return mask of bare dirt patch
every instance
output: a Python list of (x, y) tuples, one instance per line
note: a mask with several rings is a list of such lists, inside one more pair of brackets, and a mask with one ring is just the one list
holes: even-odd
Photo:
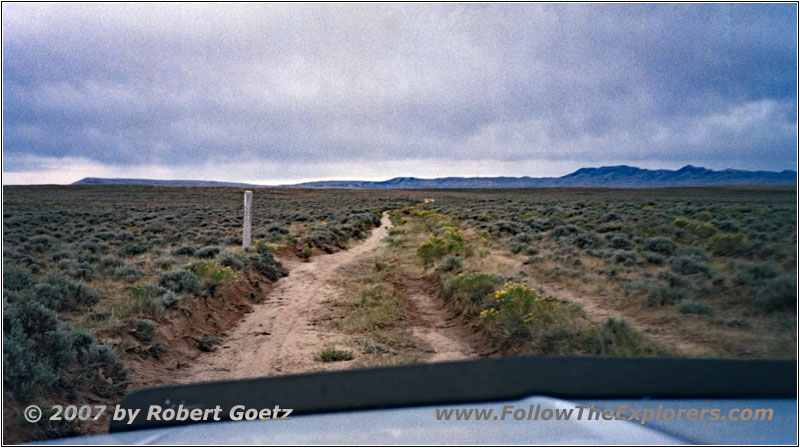
[(437, 295), (436, 288), (423, 278), (408, 278), (400, 287), (409, 309), (409, 315), (413, 317), (407, 328), (412, 338), (416, 341), (420, 360), (428, 362), (459, 360), (477, 357), (481, 355), (480, 350), (475, 341), (475, 337), (469, 329), (464, 326), (462, 316), (445, 305)]

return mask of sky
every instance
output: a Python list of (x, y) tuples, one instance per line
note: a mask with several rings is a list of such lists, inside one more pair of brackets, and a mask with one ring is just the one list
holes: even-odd
[(3, 184), (71, 183), (85, 177), (195, 179), (273, 184), (336, 179), (379, 180), (403, 176), (561, 176), (582, 167), (617, 165), (674, 169), (690, 164), (715, 169), (797, 169), (797, 6), (793, 4), (213, 4), (202, 3), (100, 4), (2, 3), (2, 106)]

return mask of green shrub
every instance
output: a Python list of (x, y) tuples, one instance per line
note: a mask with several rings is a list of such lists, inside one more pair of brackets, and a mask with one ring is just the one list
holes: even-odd
[(707, 276), (711, 276), (713, 272), (709, 266), (702, 261), (692, 257), (686, 256), (679, 256), (673, 258), (670, 262), (671, 268), (676, 272), (686, 275), (702, 274)]
[(263, 252), (267, 252), (273, 254), (277, 251), (276, 250), (274, 246), (263, 240), (258, 239), (255, 243), (255, 250), (260, 253)]
[(633, 244), (627, 236), (619, 234), (614, 234), (606, 237), (608, 239), (610, 247), (616, 249), (631, 249), (633, 246)]
[(145, 343), (149, 343), (152, 342), (156, 334), (156, 325), (153, 321), (145, 319), (140, 319), (133, 321), (132, 326), (130, 333), (138, 340)]
[(731, 255), (736, 255), (741, 254), (745, 237), (743, 233), (736, 233), (732, 234), (728, 233), (715, 234), (711, 239), (711, 249), (713, 254), (718, 256)]
[(100, 293), (93, 289), (83, 283), (70, 280), (58, 275), (50, 275), (45, 280), (46, 284), (51, 287), (42, 287), (38, 285), (35, 289), (35, 295), (39, 301), (57, 311), (68, 310), (78, 310), (96, 304), (100, 298)]
[(680, 218), (676, 218), (673, 222), (672, 225), (678, 228), (684, 228), (688, 227), (691, 223), (691, 221), (685, 218), (681, 217), (678, 217)]
[(29, 271), (14, 265), (3, 265), (3, 288), (12, 291), (22, 291), (30, 288), (34, 286), (35, 280)]
[(193, 246), (180, 246), (172, 251), (171, 254), (175, 256), (191, 256), (195, 255), (197, 249)]
[(58, 264), (58, 268), (64, 273), (76, 279), (91, 280), (93, 279), (95, 273), (93, 267), (88, 263), (66, 259), (60, 261)]
[(436, 269), (436, 271), (441, 272), (450, 272), (460, 270), (462, 266), (463, 257), (453, 256), (447, 256), (439, 265)]
[(548, 233), (548, 237), (552, 239), (559, 239), (570, 236), (580, 234), (581, 230), (577, 226), (571, 225), (562, 225), (554, 228)]
[(36, 358), (36, 345), (32, 341), (14, 334), (7, 336), (4, 332), (3, 341), (3, 363), (4, 389), (10, 392), (13, 397), (21, 401), (28, 402), (42, 393), (43, 389), (49, 389), (58, 380), (58, 376), (44, 363)]
[(200, 258), (213, 258), (217, 256), (221, 252), (221, 248), (218, 246), (206, 246), (196, 251), (196, 255)]
[(114, 270), (113, 277), (117, 279), (123, 280), (130, 283), (134, 282), (139, 279), (141, 275), (135, 267), (131, 266), (120, 266)]
[(57, 311), (63, 311), (66, 307), (65, 298), (60, 288), (57, 287), (48, 283), (42, 283), (35, 285), (33, 296), (37, 302), (50, 309)]
[[(104, 390), (115, 392), (119, 391), (127, 375), (124, 365), (118, 355), (109, 346), (98, 343), (91, 334), (70, 328), (66, 322), (62, 322), (53, 311), (36, 302), (23, 302), (12, 305), (4, 302), (3, 311), (3, 361), (4, 389), (21, 402), (29, 402), (44, 394), (55, 395), (65, 398), (74, 398), (78, 389), (90, 386), (95, 394), (101, 395)], [(77, 364), (79, 368), (72, 368)]]
[(344, 350), (333, 348), (327, 348), (316, 354), (314, 359), (319, 362), (328, 362), (347, 361), (353, 359), (353, 355), (351, 351)]
[(455, 227), (448, 226), (444, 226), (439, 229), (436, 235), (433, 235), (419, 246), (416, 252), (419, 257), (422, 258), (425, 265), (429, 265), (447, 255), (454, 255), (469, 256), (473, 253), (471, 246), (465, 244), (462, 236)]
[(161, 275), (158, 281), (159, 285), (172, 291), (178, 293), (187, 293), (195, 295), (201, 293), (201, 287), (196, 276), (193, 273), (186, 270), (172, 270)]
[(767, 280), (775, 278), (780, 274), (771, 264), (760, 262), (757, 263), (748, 263), (742, 266), (739, 271), (733, 279), (734, 284), (739, 285), (757, 286), (765, 283)]
[(120, 257), (134, 256), (145, 253), (151, 249), (151, 245), (147, 243), (133, 243), (125, 246), (117, 252)]
[(178, 306), (182, 300), (181, 296), (171, 291), (167, 291), (161, 295), (157, 302), (157, 305), (165, 309), (174, 308)]
[(236, 275), (230, 267), (224, 267), (214, 262), (206, 261), (192, 263), (187, 265), (187, 269), (195, 275), (202, 283), (212, 296), (217, 287), (232, 284), (236, 279)]
[(227, 251), (222, 251), (217, 257), (216, 259), (219, 264), (223, 266), (230, 267), (236, 270), (243, 270), (247, 266), (248, 260), (243, 256), (239, 254)]
[(677, 245), (673, 241), (668, 238), (664, 237), (654, 237), (645, 239), (644, 244), (644, 249), (653, 252), (659, 253), (665, 255), (672, 255), (675, 251), (677, 249)]
[(767, 312), (782, 311), (793, 311), (797, 309), (797, 280), (794, 276), (788, 275), (782, 275), (768, 280), (753, 299), (753, 304), (757, 307)]
[(602, 246), (602, 240), (596, 235), (592, 233), (578, 233), (572, 240), (572, 244), (579, 248), (584, 249), (591, 249), (598, 248)]
[(657, 284), (655, 285), (649, 285), (645, 288), (646, 292), (647, 305), (651, 307), (657, 307), (671, 304), (683, 299), (685, 297), (685, 293), (681, 289), (661, 284)]
[(589, 334), (587, 340), (590, 353), (598, 355), (617, 356), (639, 356), (651, 354), (658, 354), (658, 351), (646, 344), (640, 334), (634, 329), (623, 319), (608, 318), (603, 324), (594, 327)]
[(666, 280), (671, 288), (688, 288), (691, 284), (688, 280), (680, 275), (667, 271), (663, 271), (658, 274), (658, 279)]
[(279, 279), (288, 275), (288, 270), (285, 269), (280, 262), (276, 261), (272, 254), (268, 252), (261, 252), (249, 258), (251, 266), (254, 270), (272, 281), (276, 281)]
[(508, 283), (502, 289), (494, 293), (495, 304), (480, 313), (481, 318), (490, 326), (500, 328), (512, 336), (530, 336), (529, 325), (542, 325), (542, 321), (552, 321), (554, 308), (553, 300), (537, 294), (526, 285), (519, 283)]
[(472, 316), (476, 315), (495, 302), (490, 296), (503, 284), (503, 279), (497, 275), (485, 273), (464, 273), (447, 282), (444, 287), (444, 293), (446, 297), (454, 299), (464, 314), (468, 316)]
[(175, 265), (177, 264), (177, 260), (173, 258), (169, 257), (163, 257), (155, 260), (155, 265), (161, 269), (169, 269)]
[(103, 271), (107, 271), (122, 266), (126, 263), (121, 259), (114, 256), (106, 256), (99, 259), (98, 267)]
[(300, 259), (304, 262), (310, 262), (311, 257), (315, 254), (315, 249), (308, 244), (306, 244), (298, 251), (298, 255)]
[(420, 245), (416, 252), (418, 256), (422, 258), (425, 264), (428, 265), (439, 259), (440, 259), (449, 253), (448, 244), (443, 238), (432, 236), (426, 241)]
[(111, 304), (111, 310), (117, 317), (122, 319), (134, 316), (159, 316), (163, 311), (160, 302), (156, 300), (159, 296), (159, 292), (147, 286), (138, 285), (131, 288), (128, 295), (122, 299)]
[(672, 225), (680, 229), (687, 230), (694, 233), (703, 238), (709, 238), (717, 232), (717, 228), (711, 223), (694, 221), (683, 218), (678, 218), (673, 221)]
[(26, 244), (30, 252), (41, 253), (50, 251), (58, 248), (61, 246), (61, 242), (58, 239), (48, 235), (39, 235), (29, 239)]
[(216, 345), (220, 344), (219, 338), (215, 335), (211, 333), (206, 333), (202, 335), (201, 339), (196, 341), (196, 345), (201, 351), (208, 352), (214, 351)]
[(682, 313), (687, 314), (701, 314), (712, 315), (714, 311), (713, 307), (701, 302), (693, 300), (682, 300), (676, 304), (676, 308)]

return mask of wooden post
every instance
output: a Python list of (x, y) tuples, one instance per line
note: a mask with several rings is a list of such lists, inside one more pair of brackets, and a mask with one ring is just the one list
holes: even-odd
[(252, 191), (244, 191), (244, 214), (243, 237), (243, 249), (247, 251), (250, 247), (251, 241), (251, 219), (252, 197)]

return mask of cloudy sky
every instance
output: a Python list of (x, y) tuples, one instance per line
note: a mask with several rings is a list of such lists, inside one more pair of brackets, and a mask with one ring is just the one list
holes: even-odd
[(648, 168), (678, 168), (687, 164), (720, 168), (795, 170), (797, 159), (796, 133), (797, 9), (794, 4), (659, 4), (655, 5), (563, 4), (314, 4), (2, 4), (3, 183), (69, 183), (86, 176), (224, 180), (266, 184), (322, 179), (383, 179), (399, 176), (559, 176), (585, 166), (626, 164)]

